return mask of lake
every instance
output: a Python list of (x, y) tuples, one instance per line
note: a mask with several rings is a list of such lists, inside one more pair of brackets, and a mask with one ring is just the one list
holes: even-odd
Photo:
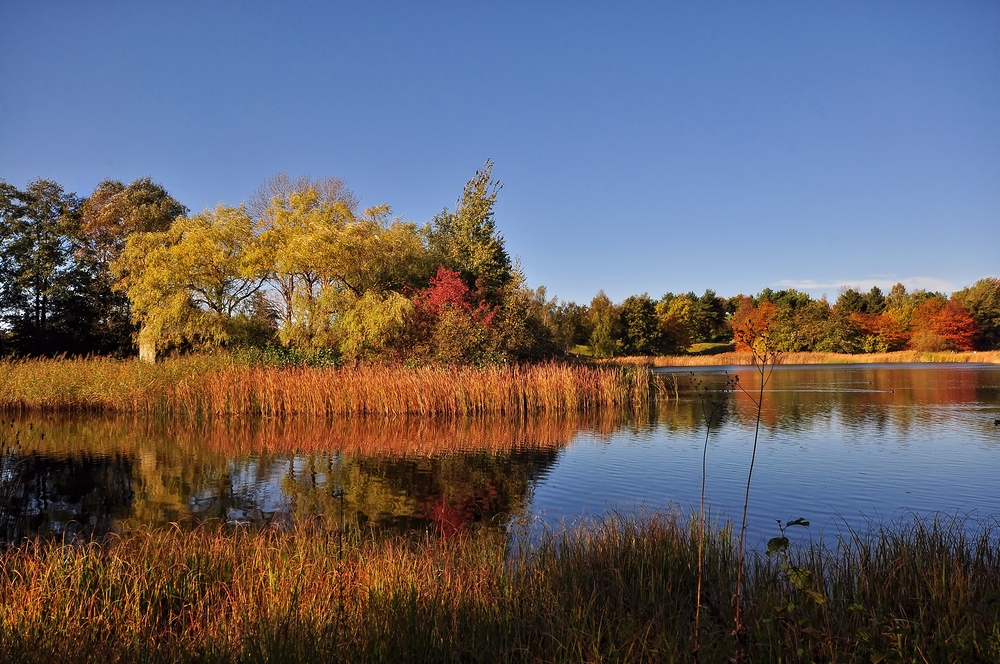
[[(749, 393), (756, 394), (758, 376), (746, 366), (659, 370), (674, 376), (679, 397), (639, 417), (550, 417), (515, 421), (498, 419), (233, 420), (197, 422), (168, 418), (67, 414), (4, 417), (0, 466), (0, 539), (11, 541), (40, 534), (69, 537), (99, 535), (125, 527), (176, 523), (184, 527), (207, 521), (287, 524), (310, 515), (327, 514), (354, 528), (452, 534), (477, 521), (507, 527), (514, 523), (554, 526), (614, 510), (661, 509), (697, 510), (707, 415), (716, 410), (708, 442), (706, 491), (714, 520), (739, 522), (756, 421), (756, 406), (743, 392), (726, 388), (734, 376)], [(778, 534), (774, 519), (806, 518), (812, 536), (906, 517), (912, 513), (967, 517), (976, 523), (1000, 517), (1000, 366), (966, 365), (777, 366), (766, 385), (749, 509), (750, 542)]]

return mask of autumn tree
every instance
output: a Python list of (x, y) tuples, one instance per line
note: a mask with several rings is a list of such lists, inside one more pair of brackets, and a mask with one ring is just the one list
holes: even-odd
[(491, 345), (489, 338), (496, 309), (481, 302), (476, 304), (469, 288), (458, 272), (441, 266), (431, 279), (428, 287), (418, 292), (413, 299), (414, 315), (407, 342), (408, 350), (414, 359), (427, 358), (446, 364), (480, 364), (488, 359), (486, 355)]
[(242, 206), (234, 207), (221, 205), (191, 217), (179, 217), (164, 231), (132, 234), (127, 240), (120, 257), (112, 263), (112, 270), (119, 280), (115, 287), (126, 293), (131, 302), (133, 319), (141, 326), (139, 334), (140, 354), (148, 359), (172, 344), (183, 343), (216, 345), (230, 342), (235, 331), (234, 318), (250, 318), (249, 307), (269, 276), (273, 260), (270, 249), (260, 238), (261, 228)]
[(910, 337), (908, 331), (903, 328), (898, 319), (889, 312), (884, 311), (878, 314), (863, 313), (856, 311), (849, 314), (850, 324), (861, 333), (857, 343), (857, 350), (864, 353), (882, 353), (901, 350), (906, 347)]
[(312, 178), (306, 175), (293, 179), (283, 172), (268, 179), (255, 191), (248, 204), (248, 211), (262, 228), (267, 242), (274, 247), (274, 266), (271, 284), (284, 340), (288, 343), (291, 336), (304, 333), (306, 338), (311, 340), (313, 323), (308, 313), (302, 314), (302, 308), (310, 313), (322, 283), (318, 265), (309, 245), (323, 231), (343, 225), (357, 215), (359, 200), (340, 178)]
[(80, 246), (76, 253), (91, 276), (89, 298), (96, 313), (92, 335), (99, 341), (98, 352), (124, 352), (131, 348), (135, 332), (127, 298), (123, 292), (114, 290), (114, 280), (111, 273), (111, 264), (121, 255), (128, 237), (134, 233), (159, 232), (167, 230), (174, 219), (187, 214), (188, 210), (175, 199), (160, 185), (145, 177), (126, 185), (116, 180), (105, 180), (82, 202), (79, 228)]
[(961, 290), (953, 294), (953, 298), (959, 302), (971, 315), (975, 321), (978, 329), (976, 344), (977, 349), (1000, 349), (1000, 279), (989, 277), (980, 280), (970, 287)]
[(344, 203), (322, 201), (315, 190), (291, 194), (286, 202), (275, 200), (271, 225), (262, 235), (262, 241), (271, 249), (274, 261), (272, 273), (281, 295), (282, 310), (281, 338), (284, 343), (301, 347), (326, 348), (341, 346), (349, 360), (369, 357), (392, 343), (390, 338), (400, 335), (410, 308), (406, 294), (425, 284), (430, 264), (422, 230), (412, 223), (393, 218), (388, 205), (369, 207), (358, 216)]
[(155, 183), (147, 176), (126, 185), (116, 180), (103, 180), (82, 203), (81, 210), (80, 230), (87, 242), (86, 251), (95, 265), (106, 271), (110, 269), (110, 265), (123, 251), (127, 239), (131, 234), (143, 232), (161, 232), (168, 229), (173, 220), (188, 213), (188, 209), (171, 196), (162, 185)]
[(772, 323), (777, 310), (774, 304), (767, 300), (761, 301), (759, 305), (755, 304), (752, 298), (743, 298), (739, 303), (732, 320), (732, 324), (735, 344), (738, 351), (754, 351), (762, 356), (772, 354), (775, 350), (772, 335)]
[(972, 350), (978, 331), (975, 320), (956, 298), (946, 300), (942, 297), (935, 297), (926, 300), (914, 309), (912, 320), (912, 334), (911, 345), (914, 349), (927, 352), (949, 350)]
[(671, 292), (663, 296), (656, 304), (655, 309), (657, 314), (662, 345), (664, 352), (673, 353), (681, 351), (691, 345), (697, 337), (699, 326), (697, 302), (686, 295), (674, 296)]

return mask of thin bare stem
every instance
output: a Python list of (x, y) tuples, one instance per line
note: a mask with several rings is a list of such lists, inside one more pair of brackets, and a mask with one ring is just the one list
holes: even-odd
[(745, 562), (745, 538), (750, 490), (759, 436), (759, 430), (761, 421), (764, 390), (772, 372), (777, 359), (777, 353), (771, 350), (769, 337), (764, 335), (760, 337), (762, 349), (755, 344), (751, 345), (754, 361), (754, 366), (760, 377), (759, 386), (756, 399), (740, 386), (741, 391), (753, 400), (756, 406), (755, 431), (746, 485), (738, 547), (738, 556), (734, 619), (734, 636), (736, 643), (736, 658), (740, 659), (742, 651), (741, 640), (743, 630), (742, 614), (743, 581)]
[(692, 382), (700, 397), (702, 412), (706, 425), (705, 439), (703, 445), (700, 500), (697, 524), (698, 534), (698, 554), (696, 610), (695, 618), (694, 639), (692, 654), (695, 661), (700, 661), (700, 618), (702, 602), (702, 592), (704, 576), (705, 517), (705, 505), (707, 478), (707, 450), (714, 419), (718, 416), (725, 405), (725, 399), (724, 394), (731, 390), (733, 382), (727, 380), (722, 394), (717, 394), (715, 398), (709, 398), (709, 388), (703, 385), (701, 381), (692, 376)]
[(700, 615), (701, 611), (704, 559), (704, 528), (705, 524), (704, 511), (707, 474), (707, 451), (711, 428), (713, 413), (707, 412), (706, 403), (707, 395), (702, 394), (702, 408), (706, 421), (706, 430), (703, 448), (701, 486), (698, 521), (697, 525), (698, 531), (698, 569), (694, 639), (692, 652), (695, 662), (699, 661), (700, 639)]

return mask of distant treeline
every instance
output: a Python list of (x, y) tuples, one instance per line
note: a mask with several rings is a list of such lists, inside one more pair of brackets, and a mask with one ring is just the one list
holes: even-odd
[(889, 293), (844, 291), (833, 304), (794, 290), (764, 291), (756, 296), (719, 297), (715, 293), (628, 297), (616, 305), (601, 291), (587, 306), (547, 298), (545, 288), (530, 289), (508, 254), (492, 211), (501, 185), (492, 178), (490, 161), (467, 182), (453, 212), (447, 208), (423, 225), (395, 218), (387, 204), (359, 210), (358, 199), (340, 179), (274, 176), (240, 206), (221, 205), (194, 215), (149, 177), (127, 184), (110, 180), (100, 183), (88, 197), (78, 197), (50, 180), (34, 180), (22, 190), (0, 179), (0, 357), (158, 354), (225, 347), (301, 361), (341, 363), (363, 361), (484, 365), (539, 360), (577, 351), (599, 356), (677, 354), (700, 342), (732, 343), (734, 322), (765, 334), (775, 350), (856, 353), (909, 349), (934, 350), (1000, 349), (1000, 279), (987, 278), (950, 296), (894, 286)]
[[(602, 292), (585, 308), (572, 303), (553, 306), (549, 326), (560, 341), (570, 334), (574, 342), (588, 345), (597, 356), (675, 354), (698, 342), (734, 342), (733, 329), (745, 330), (744, 338), (765, 339), (770, 349), (781, 352), (882, 353), (908, 349), (927, 352), (1000, 349), (1000, 278), (985, 278), (949, 296), (920, 289), (909, 293), (902, 284), (895, 284), (887, 295), (875, 286), (867, 294), (846, 288), (833, 304), (792, 289), (777, 291), (766, 289), (756, 296), (719, 297), (709, 290), (699, 297), (692, 293), (681, 295), (667, 294), (655, 301), (646, 294), (626, 298), (622, 303), (614, 306)], [(736, 334), (736, 351), (747, 347)]]

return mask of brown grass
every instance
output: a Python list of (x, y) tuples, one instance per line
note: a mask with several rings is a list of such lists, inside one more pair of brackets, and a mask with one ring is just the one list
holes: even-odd
[[(34, 541), (0, 551), (0, 660), (33, 662), (340, 661), (528, 662), (543, 661), (691, 661), (697, 531), (685, 520), (658, 513), (641, 518), (615, 516), (540, 538), (533, 546), (486, 527), (452, 539), (358, 538), (350, 534), (342, 545), (334, 523), (301, 524), (289, 530), (143, 529), (87, 544)], [(919, 521), (842, 536), (828, 548), (813, 545), (793, 550), (785, 559), (753, 556), (747, 580), (747, 661), (928, 662), (996, 662), (1000, 656), (1000, 569), (995, 529), (968, 535), (962, 522)], [(733, 656), (731, 595), (735, 592), (734, 553), (730, 532), (712, 529), (706, 541), (705, 612), (701, 636), (701, 662), (730, 662)]]
[[(969, 363), (1000, 364), (1000, 351), (962, 352), (937, 352), (900, 351), (896, 352), (873, 354), (847, 354), (812, 352), (782, 353), (778, 359), (778, 364), (793, 365), (834, 364), (892, 364), (915, 363)], [(624, 357), (601, 361), (601, 364), (609, 364), (652, 367), (729, 366), (751, 365), (753, 361), (751, 352), (728, 352), (712, 355), (659, 356)]]
[(0, 409), (11, 411), (54, 411), (167, 412), (194, 415), (330, 416), (357, 415), (437, 415), (450, 417), (489, 414), (522, 416), (537, 413), (588, 413), (603, 409), (639, 410), (666, 394), (659, 379), (636, 367), (550, 364), (488, 368), (414, 368), (367, 366), (356, 368), (265, 367), (240, 364), (224, 356), (179, 357), (154, 365), (106, 359), (17, 361), (0, 363)]

